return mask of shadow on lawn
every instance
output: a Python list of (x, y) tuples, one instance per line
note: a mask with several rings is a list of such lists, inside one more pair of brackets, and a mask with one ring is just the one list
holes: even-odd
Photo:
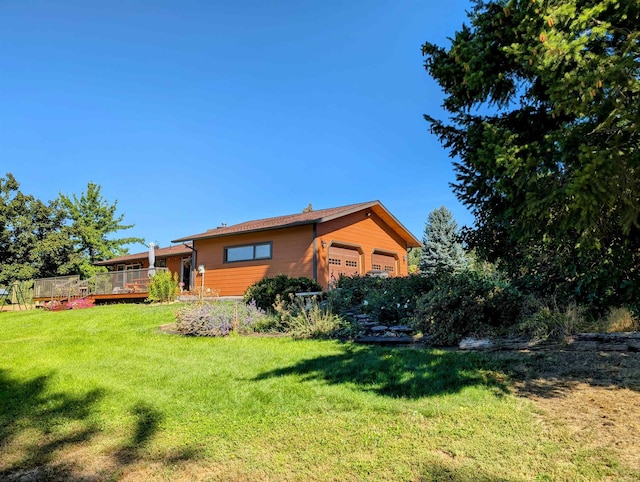
[[(0, 444), (3, 448), (3, 454), (0, 458), (1, 466), (0, 477), (5, 480), (74, 480), (68, 468), (57, 464), (56, 455), (62, 451), (87, 443), (99, 432), (99, 428), (90, 419), (93, 405), (105, 395), (98, 389), (79, 396), (60, 392), (49, 393), (48, 386), (51, 375), (37, 377), (23, 382), (10, 378), (5, 370), (0, 370)], [(72, 429), (62, 430), (64, 424), (74, 425)], [(9, 451), (12, 446), (15, 450)], [(6, 452), (15, 452), (10, 455)], [(11, 459), (5, 460), (8, 455)]]
[(556, 349), (548, 350), (516, 352), (507, 351), (484, 355), (493, 359), (496, 366), (501, 368), (518, 386), (517, 391), (525, 395), (530, 394), (545, 398), (561, 397), (575, 386), (582, 383), (595, 387), (614, 388), (626, 388), (640, 393), (640, 353), (636, 352), (575, 351)]
[(398, 398), (414, 398), (455, 393), (468, 386), (481, 385), (492, 388), (499, 395), (507, 392), (507, 386), (501, 373), (494, 371), (494, 365), (479, 354), (466, 352), (344, 345), (343, 353), (304, 360), (292, 366), (278, 369), (259, 375), (256, 380), (289, 375), (301, 375), (305, 380), (320, 379), (332, 384), (353, 384), (362, 389), (386, 396)]
[[(49, 385), (53, 375), (41, 376), (25, 381), (20, 381), (10, 377), (7, 370), (0, 369), (0, 473), (0, 480), (19, 481), (86, 481), (103, 480), (120, 473), (128, 466), (145, 458), (143, 452), (146, 446), (156, 433), (162, 417), (159, 412), (141, 402), (131, 409), (135, 419), (135, 426), (130, 437), (105, 463), (105, 467), (98, 467), (99, 475), (81, 475), (87, 468), (80, 465), (83, 461), (75, 461), (73, 457), (89, 446), (101, 432), (96, 404), (106, 395), (103, 390), (92, 390), (83, 395), (77, 395), (61, 392), (51, 392)], [(184, 453), (170, 458), (169, 463), (190, 458), (196, 454)]]

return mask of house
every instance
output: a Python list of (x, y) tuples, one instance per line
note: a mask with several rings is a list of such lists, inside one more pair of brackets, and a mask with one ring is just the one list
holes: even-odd
[(334, 208), (314, 210), (310, 206), (300, 213), (245, 222), (229, 226), (223, 226), (200, 233), (175, 239), (174, 243), (191, 243), (193, 250), (191, 288), (197, 288), (216, 293), (221, 296), (243, 295), (247, 288), (256, 281), (282, 273), (295, 277), (305, 276), (316, 280), (326, 289), (342, 275), (364, 275), (372, 271), (384, 271), (390, 276), (407, 276), (407, 250), (422, 245), (378, 200)]
[[(190, 243), (185, 243), (179, 245), (154, 249), (155, 257), (154, 268), (166, 268), (173, 273), (179, 273), (179, 281), (185, 284), (182, 286), (189, 287), (191, 284), (192, 262), (192, 256), (193, 250)], [(139, 253), (127, 255), (93, 263), (97, 266), (105, 266), (111, 271), (119, 271), (142, 270), (149, 268), (149, 250)]]

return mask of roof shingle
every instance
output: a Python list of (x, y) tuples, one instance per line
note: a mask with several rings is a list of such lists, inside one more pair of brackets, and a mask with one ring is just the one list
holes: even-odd
[(407, 245), (414, 247), (420, 246), (420, 242), (400, 223), (391, 214), (378, 200), (369, 202), (359, 203), (338, 207), (316, 210), (312, 210), (299, 213), (262, 219), (244, 222), (229, 226), (214, 228), (201, 233), (183, 237), (171, 242), (180, 242), (211, 238), (243, 233), (288, 227), (297, 225), (319, 223), (324, 222), (366, 209), (372, 208), (384, 216), (386, 221), (407, 241)]

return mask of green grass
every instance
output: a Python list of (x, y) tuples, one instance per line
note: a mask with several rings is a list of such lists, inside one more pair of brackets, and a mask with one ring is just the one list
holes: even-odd
[(64, 312), (37, 311), (0, 313), (0, 478), (36, 468), (44, 478), (64, 480), (117, 480), (121, 478), (164, 480), (565, 480), (633, 479), (640, 474), (622, 466), (611, 454), (589, 451), (583, 443), (546, 422), (531, 402), (511, 395), (509, 378), (499, 363), (489, 355), (421, 349), (367, 347), (330, 341), (295, 341), (287, 338), (233, 337), (222, 339), (188, 338), (162, 333), (157, 327), (173, 321), (174, 306), (119, 305)]

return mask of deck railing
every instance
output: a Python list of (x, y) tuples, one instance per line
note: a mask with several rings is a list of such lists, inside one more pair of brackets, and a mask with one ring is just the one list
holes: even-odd
[(48, 278), (35, 280), (34, 287), (34, 299), (62, 299), (71, 300), (92, 295), (121, 295), (135, 293), (147, 293), (151, 278), (150, 271), (157, 273), (168, 270), (165, 268), (156, 268), (152, 270), (146, 269), (138, 269), (100, 273), (86, 280), (80, 280), (78, 276)]
[(34, 282), (34, 298), (54, 298), (67, 295), (69, 283), (79, 282), (81, 278), (77, 275), (72, 275), (70, 276), (62, 276), (40, 279), (36, 279)]
[[(151, 278), (148, 267), (143, 269), (138, 269), (119, 271), (115, 271), (104, 273), (98, 273), (92, 278), (88, 280), (89, 284), (89, 294), (103, 295), (108, 294), (143, 293), (148, 292), (148, 288)], [(168, 270), (166, 268), (154, 268), (155, 273)]]

